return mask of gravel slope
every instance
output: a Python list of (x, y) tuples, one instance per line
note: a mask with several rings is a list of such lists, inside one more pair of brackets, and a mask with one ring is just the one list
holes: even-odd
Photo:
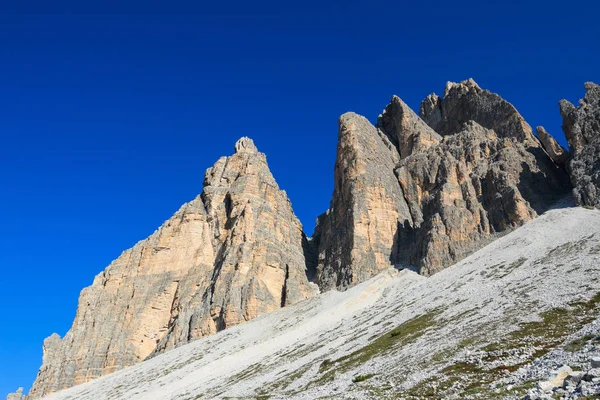
[[(400, 398), (522, 398), (540, 380), (547, 378), (556, 363), (548, 361), (546, 369), (535, 367), (575, 337), (597, 318), (600, 301), (593, 296), (600, 292), (600, 211), (581, 208), (559, 208), (550, 211), (513, 232), (502, 237), (455, 265), (429, 278), (424, 278), (409, 270), (398, 271), (391, 269), (345, 292), (329, 292), (176, 349), (132, 367), (52, 395), (46, 399), (210, 399), (219, 398), (300, 399), (333, 398), (339, 399)], [(596, 348), (591, 343), (585, 348), (586, 356), (595, 354)]]

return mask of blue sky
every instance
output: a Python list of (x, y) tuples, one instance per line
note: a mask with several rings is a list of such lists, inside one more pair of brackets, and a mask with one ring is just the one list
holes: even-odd
[(219, 5), (151, 2), (112, 4), (105, 2), (2, 2), (0, 8), (0, 177), (2, 183), (0, 247), (0, 399), (20, 385), (28, 389), (41, 365), (42, 339), (54, 332), (65, 335), (74, 317), (79, 292), (122, 251), (147, 236), (184, 203), (201, 191), (204, 171), (221, 156), (231, 154), (236, 139), (249, 135), (266, 155), (280, 187), (286, 190), (308, 234), (312, 232), (316, 216), (327, 209), (332, 192), (338, 115), (352, 110), (374, 121), (394, 93), (416, 109), (427, 93), (442, 93), (446, 80), (459, 81), (469, 77), (512, 102), (533, 126), (542, 124), (564, 144), (557, 102), (564, 97), (575, 103), (584, 94), (583, 81), (600, 81), (600, 26), (596, 21), (600, 8), (596, 1), (557, 3), (541, 1), (439, 2), (235, 2)]

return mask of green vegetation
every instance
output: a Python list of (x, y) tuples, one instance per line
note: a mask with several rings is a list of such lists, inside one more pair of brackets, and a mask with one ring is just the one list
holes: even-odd
[(600, 341), (600, 338), (594, 335), (586, 335), (582, 337), (572, 341), (566, 345), (564, 347), (565, 350), (571, 352), (575, 352), (581, 350), (588, 342), (597, 343)]
[(365, 381), (376, 375), (374, 374), (367, 374), (365, 375), (359, 375), (354, 377), (352, 381), (353, 383), (357, 383)]
[(527, 260), (527, 258), (522, 257), (507, 265), (503, 263), (496, 264), (487, 268), (487, 269), (480, 272), (481, 276), (488, 278), (500, 279), (508, 275), (513, 271), (523, 265)]
[(394, 329), (379, 337), (374, 340), (369, 344), (347, 355), (334, 360), (327, 359), (322, 362), (319, 368), (319, 372), (322, 376), (310, 384), (318, 384), (332, 380), (337, 372), (344, 372), (354, 367), (362, 365), (372, 358), (399, 348), (409, 343), (413, 342), (423, 335), (428, 329), (436, 324), (436, 318), (443, 310), (435, 310), (411, 319), (405, 322)]
[[(487, 386), (509, 372), (513, 372), (523, 365), (545, 354), (564, 341), (566, 337), (580, 329), (586, 324), (593, 321), (600, 309), (600, 293), (586, 302), (575, 302), (568, 308), (558, 308), (539, 313), (540, 320), (518, 324), (519, 328), (506, 335), (499, 341), (485, 346), (480, 350), (488, 352), (487, 356), (483, 358), (484, 364), (479, 364), (464, 362), (459, 362), (451, 364), (442, 369), (435, 377), (425, 380), (403, 393), (407, 398), (441, 397), (452, 392), (460, 396), (473, 395), (488, 399), (498, 396), (505, 397), (506, 393), (501, 395), (491, 392)], [(522, 359), (518, 364), (506, 365), (502, 364), (498, 365), (502, 360), (503, 355), (515, 350), (525, 350), (534, 349), (533, 354), (527, 359)], [(600, 339), (594, 336), (587, 336), (569, 343), (565, 348), (574, 351), (580, 348), (590, 341)], [(515, 395), (524, 395), (533, 383), (527, 382), (521, 385), (513, 387), (509, 393)]]

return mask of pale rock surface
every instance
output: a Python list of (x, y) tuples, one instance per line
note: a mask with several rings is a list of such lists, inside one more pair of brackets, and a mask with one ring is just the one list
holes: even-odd
[(337, 153), (334, 175), (334, 191), (329, 210), (318, 219), (314, 237), (318, 247), (318, 257), (317, 282), (322, 290), (337, 288), (342, 289), (366, 280), (393, 264), (396, 257), (397, 234), (399, 220), (403, 224), (412, 224), (410, 213), (402, 192), (397, 182), (393, 169), (400, 159), (397, 150), (385, 135), (379, 131), (365, 118), (354, 113), (346, 113), (339, 118), (339, 127)]
[(586, 94), (577, 107), (566, 100), (560, 100), (560, 110), (563, 120), (563, 129), (568, 141), (571, 158), (567, 164), (572, 183), (574, 187), (573, 192), (576, 204), (600, 208), (600, 163), (599, 159), (600, 149), (600, 86), (588, 81), (585, 85)]
[(222, 158), (206, 172), (203, 193), (186, 204), (149, 237), (125, 252), (95, 278), (93, 284), (81, 292), (76, 317), (70, 330), (62, 340), (56, 333), (44, 341), (43, 363), (29, 396), (34, 399), (67, 387), (74, 386), (139, 362), (151, 355), (208, 335), (315, 295), (318, 291), (315, 285), (308, 282), (304, 252), (307, 240), (284, 191), (280, 190), (267, 166), (265, 155), (258, 152), (253, 142), (246, 137), (236, 142), (234, 155)]
[(23, 396), (22, 394), (23, 390), (23, 388), (18, 388), (18, 389), (15, 393), (11, 393), (7, 395), (6, 400), (22, 400)]
[(543, 126), (536, 127), (536, 131), (544, 149), (551, 159), (557, 164), (561, 166), (564, 166), (569, 156), (568, 152), (549, 134)]

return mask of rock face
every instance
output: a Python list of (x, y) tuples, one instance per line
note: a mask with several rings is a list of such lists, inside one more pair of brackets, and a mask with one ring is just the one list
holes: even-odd
[[(267, 165), (265, 155), (259, 152), (249, 138), (239, 139), (233, 156), (220, 158), (205, 174), (203, 193), (185, 205), (148, 238), (123, 253), (82, 292), (74, 324), (62, 340), (56, 333), (45, 340), (43, 363), (29, 395), (34, 398), (102, 376), (198, 338), (203, 337), (315, 295), (320, 290), (310, 280), (314, 279), (321, 290), (344, 289), (366, 280), (389, 267), (414, 267), (423, 275), (431, 275), (459, 261), (495, 238), (538, 216), (573, 188), (564, 165), (569, 156), (542, 127), (538, 128), (539, 140), (517, 110), (500, 96), (480, 88), (473, 80), (447, 84), (443, 97), (431, 94), (422, 102), (419, 117), (398, 96), (393, 97), (373, 126), (366, 118), (350, 112), (339, 117), (338, 145), (334, 174), (334, 189), (329, 209), (317, 219), (314, 237), (307, 239), (284, 191), (279, 189)], [(578, 107), (561, 101), (561, 109), (572, 158), (567, 163), (578, 204), (600, 206), (600, 87), (586, 83), (587, 95)]]
[(420, 118), (397, 96), (393, 96), (390, 103), (379, 117), (377, 126), (381, 131), (385, 133), (396, 146), (401, 159), (403, 159), (414, 153), (419, 153), (424, 151), (431, 146), (440, 142), (442, 138)]
[(463, 124), (469, 121), (474, 121), (486, 128), (494, 130), (497, 136), (503, 138), (512, 138), (529, 145), (529, 142), (537, 142), (530, 127), (512, 104), (502, 98), (497, 94), (481, 89), (474, 80), (470, 79), (459, 83), (447, 82), (444, 95), (441, 99), (435, 94), (429, 95), (422, 103), (420, 109), (420, 116), (427, 124), (442, 136), (452, 135), (461, 131)]
[(464, 125), (461, 132), (445, 137), (442, 142), (424, 152), (412, 155), (401, 162), (396, 171), (404, 196), (408, 202), (414, 222), (410, 236), (415, 239), (412, 245), (399, 243), (411, 247), (410, 264), (418, 266), (421, 274), (430, 275), (466, 256), (489, 241), (495, 234), (514, 228), (533, 218), (564, 194), (568, 187), (560, 177), (559, 170), (537, 162), (536, 157), (520, 142), (507, 138), (499, 138), (493, 130), (484, 128), (475, 122), (471, 121)]
[(557, 164), (561, 166), (565, 165), (568, 159), (569, 154), (546, 130), (543, 126), (536, 127), (536, 131), (544, 149), (553, 161)]
[(588, 81), (585, 85), (586, 94), (577, 108), (565, 99), (560, 101), (560, 111), (563, 118), (563, 130), (567, 138), (572, 159), (568, 162), (568, 170), (574, 187), (573, 192), (576, 204), (600, 208), (600, 151), (600, 86)]
[(15, 393), (11, 393), (7, 395), (6, 400), (20, 400), (23, 398), (22, 391), (23, 393), (23, 388), (19, 388)]
[(61, 389), (79, 384), (141, 361), (151, 355), (218, 331), (312, 296), (319, 292), (316, 286), (308, 282), (306, 268), (315, 262), (304, 257), (307, 240), (285, 192), (280, 190), (267, 166), (265, 155), (258, 152), (251, 139), (243, 138), (236, 143), (234, 155), (222, 158), (206, 172), (203, 193), (186, 204), (149, 237), (125, 252), (93, 280), (93, 284), (81, 292), (76, 317), (72, 327), (62, 340), (56, 333), (45, 340), (42, 366), (30, 393), (30, 398), (37, 398)]
[(339, 126), (337, 156), (334, 175), (334, 192), (329, 210), (318, 218), (314, 237), (319, 249), (317, 281), (321, 289), (344, 288), (365, 280), (393, 264), (397, 258), (396, 249), (398, 221), (411, 223), (409, 210), (392, 168), (399, 162), (399, 155), (394, 145), (365, 118), (353, 113), (346, 113), (339, 118)]
[(443, 97), (432, 94), (423, 101), (419, 117), (396, 95), (379, 117), (376, 129), (365, 119), (350, 112), (340, 118), (339, 139), (335, 171), (334, 192), (329, 210), (319, 217), (315, 237), (319, 250), (317, 281), (323, 290), (335, 287), (343, 289), (363, 280), (392, 265), (417, 267), (421, 274), (430, 275), (458, 261), (486, 243), (499, 233), (512, 229), (537, 216), (570, 190), (567, 174), (549, 156), (533, 133), (531, 128), (513, 106), (498, 95), (482, 89), (472, 79), (459, 83), (448, 83)]

